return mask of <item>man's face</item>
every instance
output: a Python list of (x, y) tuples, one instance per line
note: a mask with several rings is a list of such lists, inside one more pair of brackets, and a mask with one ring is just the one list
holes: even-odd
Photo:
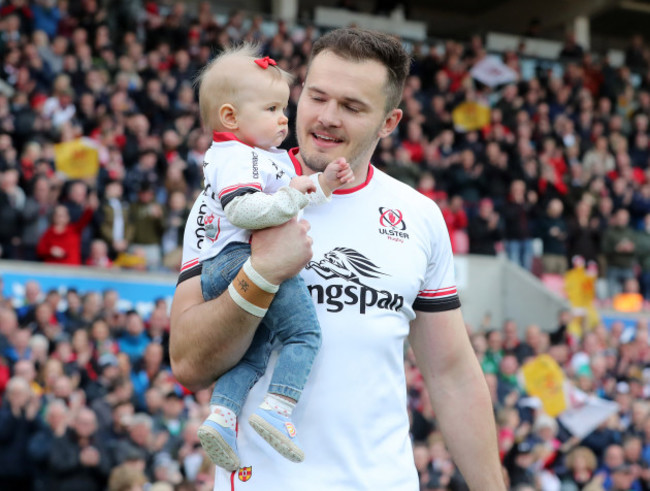
[[(352, 62), (327, 51), (319, 53), (312, 61), (298, 105), (296, 128), (301, 157), (308, 168), (314, 171), (322, 171), (328, 163), (339, 157), (345, 157), (355, 171), (363, 168), (369, 161), (379, 138), (386, 136), (393, 130), (401, 117), (401, 110), (394, 109), (387, 114), (385, 109), (386, 99), (385, 87), (387, 78), (387, 70), (382, 64), (376, 61)], [(363, 171), (357, 178), (356, 185), (366, 177)]]

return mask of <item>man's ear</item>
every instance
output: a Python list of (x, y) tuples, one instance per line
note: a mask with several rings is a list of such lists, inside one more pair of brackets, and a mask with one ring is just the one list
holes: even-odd
[(378, 133), (378, 138), (383, 138), (391, 134), (401, 120), (404, 112), (400, 109), (393, 109), (386, 117), (383, 124)]
[(225, 129), (230, 130), (234, 130), (238, 129), (237, 114), (236, 109), (231, 104), (227, 103), (220, 107), (218, 112), (221, 123)]

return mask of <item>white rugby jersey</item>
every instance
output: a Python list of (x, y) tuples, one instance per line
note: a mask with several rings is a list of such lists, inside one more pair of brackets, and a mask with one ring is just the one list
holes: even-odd
[(365, 183), (357, 188), (335, 192), (332, 201), (325, 206), (304, 208), (304, 218), (310, 222), (314, 256), (302, 273), (316, 307), (322, 330), (322, 345), (301, 398), (293, 413), (293, 420), (305, 454), (304, 463), (292, 463), (273, 450), (248, 424), (248, 417), (262, 401), (269, 384), (276, 356), (272, 356), (267, 372), (253, 388), (244, 406), (238, 427), (238, 446), (243, 468), (231, 473), (217, 467), (215, 491), (360, 491), (364, 490), (417, 491), (419, 487), (409, 435), (403, 355), (404, 343), (416, 311), (442, 311), (457, 308), (460, 304), (456, 291), (449, 235), (440, 211), (433, 201), (371, 166)]

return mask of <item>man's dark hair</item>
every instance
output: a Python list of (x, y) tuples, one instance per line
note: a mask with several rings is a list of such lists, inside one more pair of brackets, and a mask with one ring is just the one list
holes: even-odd
[(312, 61), (320, 52), (329, 51), (344, 59), (356, 62), (360, 62), (368, 60), (374, 60), (382, 64), (386, 67), (388, 74), (386, 89), (387, 94), (386, 107), (387, 112), (397, 107), (401, 100), (404, 84), (409, 72), (411, 60), (410, 56), (395, 37), (375, 31), (357, 28), (343, 28), (331, 31), (315, 41), (312, 51)]

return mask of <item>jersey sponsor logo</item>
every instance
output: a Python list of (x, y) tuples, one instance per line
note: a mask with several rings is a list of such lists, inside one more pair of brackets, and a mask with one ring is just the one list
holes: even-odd
[(196, 244), (196, 248), (200, 249), (203, 241), (205, 237), (205, 216), (208, 209), (207, 205), (204, 201), (200, 207), (197, 215), (196, 222), (197, 227), (195, 230)]
[(259, 171), (258, 156), (256, 152), (252, 152), (252, 175), (254, 179), (258, 179), (259, 177)]
[(400, 210), (382, 207), (378, 208), (380, 216), (379, 221), (380, 227), (378, 230), (380, 234), (385, 235), (387, 239), (401, 243), (405, 240), (409, 238), (409, 234), (405, 232), (406, 228), (406, 224), (403, 218), (402, 212)]
[(246, 466), (248, 467), (243, 467), (239, 469), (238, 474), (238, 479), (243, 482), (246, 482), (251, 479), (252, 475), (252, 466)]
[[(334, 280), (328, 285), (308, 285), (309, 291), (317, 304), (328, 304), (327, 311), (332, 312), (340, 312), (347, 306), (358, 306), (360, 314), (365, 314), (368, 308), (376, 308), (386, 310), (399, 311), (404, 303), (404, 299), (401, 295), (384, 290), (378, 290), (366, 284), (368, 279), (376, 279), (389, 276), (364, 255), (353, 249), (344, 247), (336, 247), (325, 254), (323, 259), (317, 262), (312, 260), (306, 265), (306, 269), (310, 269), (326, 280)], [(343, 280), (349, 284), (342, 283), (336, 280)]]

